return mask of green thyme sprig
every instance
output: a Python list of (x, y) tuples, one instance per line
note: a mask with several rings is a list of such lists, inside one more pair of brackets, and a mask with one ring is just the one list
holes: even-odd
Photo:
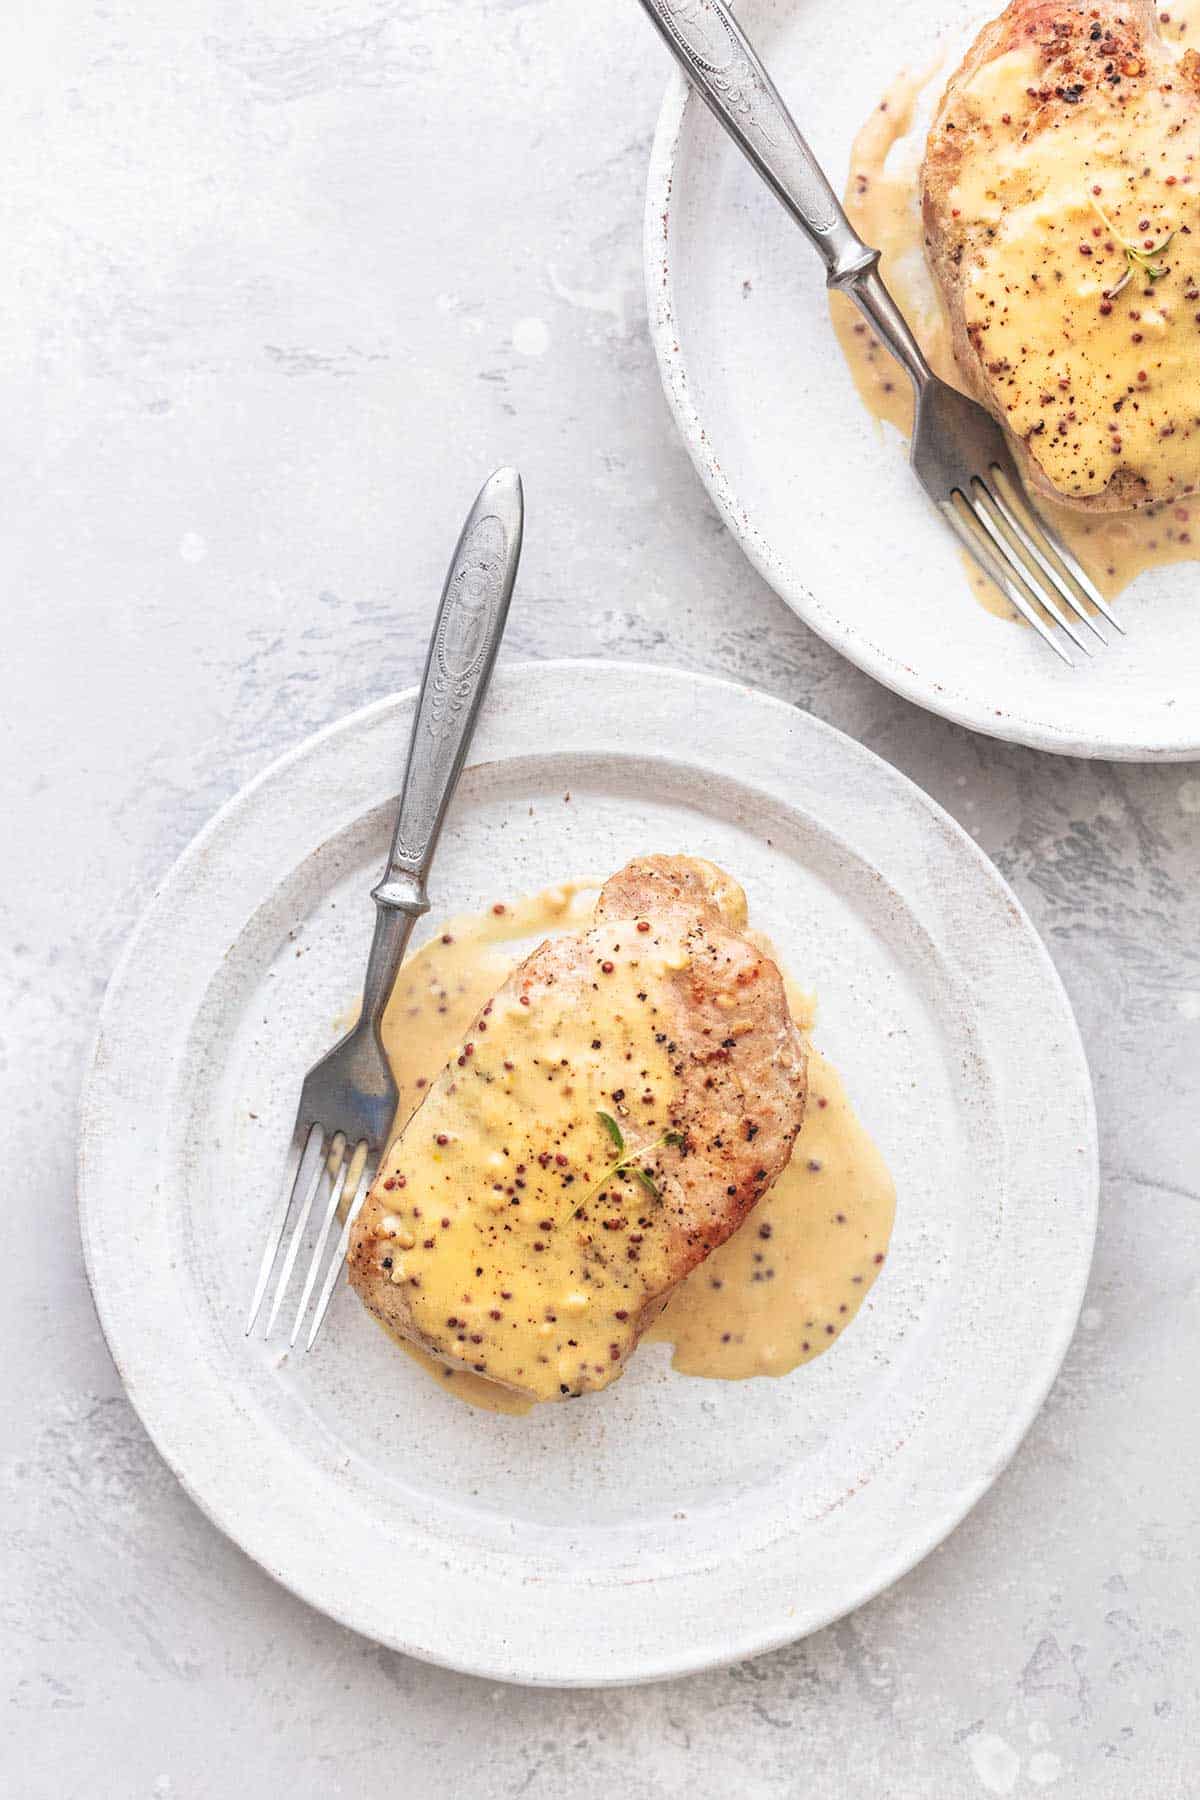
[(1106, 291), (1105, 297), (1110, 300), (1118, 296), (1139, 272), (1146, 276), (1151, 286), (1168, 273), (1169, 265), (1159, 264), (1154, 260), (1168, 249), (1175, 235), (1174, 229), (1153, 245), (1148, 247), (1134, 243), (1120, 235), (1104, 210), (1093, 197), (1089, 203), (1105, 227), (1122, 248), (1127, 260), (1126, 270), (1116, 285)]
[(596, 1115), (607, 1134), (620, 1154), (589, 1192), (572, 1209), (566, 1222), (573, 1218), (617, 1175), (628, 1170), (653, 1199), (661, 1199), (660, 1190), (641, 1163), (664, 1145), (683, 1146), (685, 1134), (673, 1129), (666, 1131), (652, 1144), (631, 1151), (627, 1150), (624, 1135), (616, 1119), (606, 1112), (598, 1110)]

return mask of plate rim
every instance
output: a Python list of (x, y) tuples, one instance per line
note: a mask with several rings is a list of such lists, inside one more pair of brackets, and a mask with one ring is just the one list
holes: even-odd
[(254, 1541), (240, 1514), (232, 1518), (192, 1478), (186, 1451), (187, 1424), (144, 1410), (141, 1388), (118, 1341), (121, 1336), (98, 1270), (90, 1158), (105, 1123), (104, 1086), (113, 1062), (100, 1054), (121, 1004), (123, 984), (145, 940), (169, 911), (174, 885), (185, 878), (235, 811), (334, 736), (351, 733), (416, 701), (416, 687), (382, 697), (324, 726), (275, 758), (224, 802), (172, 863), (134, 925), (115, 965), (100, 1009), (82, 1086), (77, 1164), (78, 1211), (85, 1268), (103, 1335), (127, 1394), (159, 1455), (203, 1514), (249, 1557), (297, 1597), (339, 1622), (408, 1656), (474, 1676), (549, 1688), (615, 1687), (673, 1679), (768, 1652), (832, 1624), (879, 1594), (924, 1560), (964, 1519), (1007, 1466), (1044, 1404), (1073, 1337), (1090, 1272), (1098, 1213), (1099, 1159), (1094, 1090), (1078, 1023), (1050, 954), (1016, 894), (973, 838), (920, 786), (866, 746), (802, 709), (745, 684), (688, 670), (607, 659), (566, 659), (503, 664), (495, 681), (522, 686), (532, 680), (577, 680), (582, 670), (624, 681), (637, 676), (720, 691), (804, 722), (804, 728), (825, 736), (908, 794), (1001, 892), (1037, 961), (1063, 1035), (1064, 1073), (1072, 1062), (1086, 1126), (1077, 1176), (1082, 1225), (1074, 1293), (1068, 1293), (1040, 1361), (1016, 1397), (1007, 1433), (975, 1480), (960, 1488), (932, 1524), (839, 1605), (815, 1623), (734, 1629), (721, 1625), (721, 1641), (654, 1657), (641, 1651), (633, 1672), (544, 1672), (411, 1642), (398, 1630), (384, 1634), (361, 1620), (335, 1587), (332, 1599), (310, 1570), (286, 1569)]
[(955, 703), (933, 676), (921, 677), (909, 664), (889, 655), (823, 603), (804, 582), (801, 571), (780, 556), (756, 528), (719, 462), (719, 452), (691, 400), (680, 336), (668, 232), (678, 171), (679, 144), (693, 107), (704, 107), (678, 68), (672, 66), (659, 112), (648, 164), (643, 219), (643, 268), (649, 332), (666, 400), (679, 435), (710, 498), (750, 564), (790, 610), (849, 662), (902, 698), (977, 734), (1051, 753), (1095, 760), (1153, 764), (1185, 763), (1200, 760), (1200, 737), (1160, 744), (1115, 741), (1096, 735), (1077, 737), (1049, 722), (1007, 712), (996, 719), (983, 705), (973, 708)]

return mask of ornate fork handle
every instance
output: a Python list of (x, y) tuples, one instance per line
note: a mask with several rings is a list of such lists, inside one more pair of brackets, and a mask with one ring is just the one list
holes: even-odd
[(445, 814), (463, 765), (503, 633), (519, 561), (523, 527), (523, 495), (517, 471), (502, 468), (483, 487), (465, 523), (449, 569), (430, 643), (413, 727), (399, 811), (389, 861), (374, 897), (381, 909), (398, 909), (414, 917), (428, 909), (425, 883)]
[(812, 242), (825, 263), (830, 287), (846, 286), (877, 265), (879, 253), (859, 239), (821, 167), (813, 155), (754, 50), (723, 0), (640, 0), (644, 8), (698, 92)]

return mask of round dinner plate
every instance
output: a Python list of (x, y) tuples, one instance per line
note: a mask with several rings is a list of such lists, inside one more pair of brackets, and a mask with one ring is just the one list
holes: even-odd
[(1012, 1455), (1054, 1378), (1074, 1326), (1089, 1266), (1096, 1208), (1096, 1145), (1090, 1082), (1072, 1013), (1047, 954), (1011, 891), (961, 828), (900, 774), (843, 735), (782, 703), (720, 681), (633, 665), (571, 662), (507, 669), (498, 675), (438, 853), (428, 933), (440, 918), (576, 876), (603, 875), (637, 853), (687, 851), (719, 862), (747, 887), (752, 917), (819, 1005), (815, 1041), (833, 1060), (896, 1178), (898, 1207), (892, 1251), (859, 1317), (829, 1353), (785, 1378), (724, 1383), (674, 1374), (667, 1345), (644, 1346), (606, 1392), (514, 1418), (471, 1410), (397, 1351), (347, 1289), (338, 1293), (317, 1349), (307, 1358), (243, 1335), (244, 1316), (305, 1070), (329, 1045), (360, 981), (413, 710), (413, 692), (380, 702), (325, 730), (273, 766), (223, 808), (163, 881), (117, 970), (105, 1003), (83, 1111), (79, 1198), (88, 1268), (103, 1327), (130, 1396), (166, 1460), (205, 1512), (265, 1568), (316, 1607), (401, 1651), (504, 1681), (585, 1686), (671, 1676), (751, 1655), (821, 1627), (904, 1574), (963, 1517)]
[[(665, 99), (650, 163), (644, 250), (651, 326), (667, 396), (683, 439), (722, 517), (757, 569), (801, 618), (851, 661), (906, 698), (974, 730), (1047, 750), (1083, 756), (1146, 761), (1200, 758), (1200, 569), (1189, 563), (1148, 572), (1117, 603), (1129, 635), (1068, 669), (1026, 628), (988, 614), (972, 597), (958, 547), (907, 466), (907, 446), (866, 411), (834, 335), (820, 259), (706, 108), (675, 72)], [(742, 0), (737, 14), (837, 189), (845, 183), (853, 139), (903, 69), (925, 71), (941, 53), (948, 76), (980, 26), (1000, 10), (1000, 1), (891, 0), (884, 21), (875, 0)]]

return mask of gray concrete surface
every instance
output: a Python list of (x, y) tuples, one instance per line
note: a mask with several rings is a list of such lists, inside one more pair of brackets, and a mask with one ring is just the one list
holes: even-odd
[[(223, 1796), (569, 1800), (618, 1792), (648, 1800), (1072, 1795), (1095, 1800), (1174, 1800), (1200, 1791), (1197, 1763), (1197, 1144), (1200, 1133), (1200, 770), (1086, 767), (974, 739), (901, 703), (838, 660), (759, 583), (723, 531), (672, 432), (646, 338), (639, 260), (641, 189), (665, 62), (628, 0), (13, 0), (1, 20), (4, 676), (0, 1055), (11, 1174), (3, 1210), (5, 1301), (0, 1317), (4, 1700), (0, 1787), (7, 1800), (205, 1800)], [(750, 680), (850, 731), (912, 775), (977, 834), (1033, 911), (1076, 1003), (1095, 1072), (1104, 1150), (1102, 1218), (1092, 1290), (1061, 1380), (1014, 1464), (951, 1541), (893, 1590), (826, 1634), (750, 1665), (653, 1689), (599, 1694), (509, 1691), (407, 1662), (325, 1621), (277, 1587), (207, 1524), (167, 1475), (123, 1396), (95, 1322), (75, 1236), (72, 1138), (80, 1066), (109, 969), (154, 880), (217, 804), (280, 750), (354, 705), (413, 681), (452, 531), (477, 479), (501, 458), (519, 459), (528, 483), (531, 529), (508, 653), (654, 658)]]

